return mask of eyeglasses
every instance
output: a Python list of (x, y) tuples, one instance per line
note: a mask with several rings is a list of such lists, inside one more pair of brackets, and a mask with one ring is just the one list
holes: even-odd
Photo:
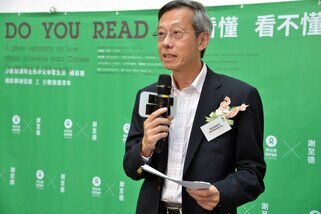
[(158, 31), (157, 31), (152, 34), (152, 36), (158, 39), (158, 42), (162, 42), (167, 36), (168, 34), (170, 38), (174, 40), (178, 40), (182, 39), (185, 33), (193, 32), (195, 33), (200, 31), (188, 30), (176, 29), (170, 32)]

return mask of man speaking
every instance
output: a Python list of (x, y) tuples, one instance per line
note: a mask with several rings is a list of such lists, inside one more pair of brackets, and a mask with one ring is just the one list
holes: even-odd
[[(210, 39), (212, 24), (204, 8), (200, 3), (193, 1), (176, 0), (168, 3), (159, 10), (158, 17), (158, 25), (156, 31), (153, 35), (157, 38), (159, 56), (165, 68), (172, 71), (171, 76), (172, 92), (177, 102), (176, 116), (161, 117), (169, 108), (159, 108), (146, 118), (139, 115), (140, 94), (145, 91), (156, 92), (157, 82), (140, 90), (137, 94), (130, 129), (126, 143), (126, 149), (123, 163), (126, 174), (134, 180), (144, 179), (138, 198), (136, 213), (141, 214), (164, 214), (179, 213), (190, 214), (213, 213), (236, 213), (237, 207), (255, 199), (264, 191), (264, 184), (263, 180), (266, 169), (263, 154), (263, 112), (261, 100), (258, 91), (253, 87), (241, 81), (213, 72), (202, 59)], [(193, 181), (204, 181), (212, 184), (206, 189), (187, 189), (175, 183), (144, 171), (140, 166), (147, 164), (174, 179)], [(161, 152), (155, 152), (155, 147), (158, 141), (165, 138)]]

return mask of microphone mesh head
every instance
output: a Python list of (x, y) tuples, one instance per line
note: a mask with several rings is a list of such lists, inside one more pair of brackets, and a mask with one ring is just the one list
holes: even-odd
[(161, 74), (159, 77), (157, 87), (157, 94), (161, 94), (168, 95), (171, 93), (171, 76), (169, 75)]

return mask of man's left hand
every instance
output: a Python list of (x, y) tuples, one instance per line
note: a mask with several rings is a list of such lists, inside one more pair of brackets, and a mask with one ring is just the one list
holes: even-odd
[(220, 198), (220, 194), (217, 188), (213, 185), (211, 185), (210, 188), (206, 189), (186, 189), (190, 196), (194, 198), (200, 206), (207, 210), (212, 210), (216, 207), (219, 202)]

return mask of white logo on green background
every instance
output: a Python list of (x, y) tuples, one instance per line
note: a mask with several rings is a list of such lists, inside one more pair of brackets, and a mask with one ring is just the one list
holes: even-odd
[(277, 138), (275, 136), (271, 135), (269, 135), (266, 139), (266, 143), (268, 147), (275, 147), (277, 144)]
[(12, 118), (12, 124), (13, 122), (12, 127), (12, 133), (15, 134), (19, 134), (21, 133), (21, 129), (20, 125), (21, 119), (19, 115), (14, 115)]
[(92, 180), (92, 184), (96, 187), (99, 187), (101, 185), (101, 181), (100, 177), (96, 177), (98, 176), (94, 177)]
[(100, 186), (102, 182), (101, 181), (100, 177), (96, 176), (94, 178), (93, 176), (92, 183), (93, 184), (92, 191), (92, 196), (96, 197), (100, 197), (101, 195), (101, 188)]
[(39, 189), (43, 190), (44, 188), (44, 179), (43, 181), (45, 174), (44, 176), (44, 172), (41, 170), (37, 170), (36, 175), (36, 188)]
[(66, 129), (70, 129), (73, 125), (73, 124), (72, 120), (68, 119), (67, 118), (64, 122), (64, 125)]
[(36, 174), (37, 179), (42, 180), (44, 177), (44, 172), (42, 170), (38, 170)]
[(73, 125), (73, 123), (71, 119), (65, 119), (64, 124), (65, 129), (64, 130), (64, 138), (68, 139), (72, 139), (73, 134), (73, 130), (71, 129)]
[(21, 116), (15, 115), (12, 117), (12, 121), (14, 123), (12, 124), (19, 125), (21, 120), (20, 117)]
[(130, 128), (130, 124), (129, 123), (125, 123), (123, 127), (123, 130), (125, 134), (128, 134)]
[(123, 136), (122, 143), (125, 144), (125, 142), (126, 142), (130, 127), (130, 123), (125, 123), (123, 126), (123, 133), (124, 131)]
[(270, 136), (267, 136), (265, 142), (267, 146), (265, 149), (264, 153), (265, 157), (265, 158), (273, 160), (276, 160), (278, 155), (277, 153), (277, 149), (276, 146), (278, 142), (276, 137), (272, 135), (268, 135)]

